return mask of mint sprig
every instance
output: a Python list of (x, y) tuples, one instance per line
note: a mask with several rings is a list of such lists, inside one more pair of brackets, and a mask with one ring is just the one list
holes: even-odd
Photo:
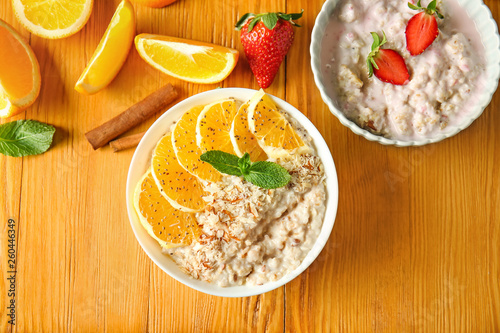
[(55, 129), (53, 126), (32, 120), (20, 120), (0, 125), (0, 153), (7, 156), (18, 157), (41, 154), (48, 150), (52, 142)]
[(217, 150), (204, 152), (200, 157), (201, 160), (210, 164), (217, 170), (222, 173), (237, 176), (241, 176), (247, 181), (262, 188), (271, 189), (282, 187), (288, 184), (291, 179), (291, 177), (287, 170), (277, 163), (266, 161), (251, 162), (249, 153), (246, 153), (240, 158), (232, 154)]

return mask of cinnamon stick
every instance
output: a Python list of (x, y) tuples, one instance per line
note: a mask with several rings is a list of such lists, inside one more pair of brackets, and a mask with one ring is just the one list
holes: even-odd
[(143, 136), (144, 136), (145, 132), (141, 133), (140, 133), (133, 135), (127, 136), (110, 142), (109, 144), (111, 148), (112, 148), (114, 152), (118, 152), (127, 149), (132, 148), (138, 145)]
[(157, 112), (162, 110), (177, 98), (177, 93), (175, 89), (170, 83), (151, 94), (125, 111), (107, 122), (85, 134), (86, 138), (95, 150), (102, 147), (115, 138), (139, 124), (150, 117)]

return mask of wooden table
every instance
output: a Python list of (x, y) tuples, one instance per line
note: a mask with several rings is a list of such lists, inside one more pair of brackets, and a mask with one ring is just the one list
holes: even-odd
[[(180, 0), (165, 9), (153, 9), (137, 6), (137, 31), (183, 37), (220, 44), (240, 50), (242, 56), (234, 72), (220, 85), (196, 85), (173, 79), (148, 66), (133, 49), (121, 72), (107, 89), (91, 97), (81, 96), (72, 88), (97, 45), (119, 1), (97, 0), (89, 22), (81, 32), (64, 40), (46, 40), (30, 34), (15, 20), (9, 0), (0, 0), (0, 17), (14, 26), (29, 40), (39, 60), (43, 80), (41, 93), (36, 103), (25, 113), (8, 120), (28, 118), (53, 124), (57, 129), (53, 146), (45, 155), (21, 158), (0, 157), (0, 267), (0, 331), (31, 332), (265, 332), (438, 332), (500, 332), (500, 121), (500, 93), (496, 94), (484, 114), (465, 131), (443, 142), (419, 148), (386, 147), (357, 136), (339, 123), (322, 101), (314, 83), (310, 65), (309, 46), (312, 27), (324, 0), (295, 1), (277, 0), (246, 1), (242, 0)], [(267, 91), (286, 100), (306, 114), (318, 128), (328, 143), (336, 163), (340, 187), (339, 209), (332, 234), (323, 252), (307, 271), (284, 287), (260, 296), (233, 299), (208, 296), (184, 286), (168, 276), (149, 259), (136, 240), (129, 224), (125, 202), (125, 181), (133, 150), (113, 154), (109, 147), (94, 152), (84, 137), (85, 133), (169, 82), (179, 88), (181, 99), (219, 86), (258, 88), (244, 56), (234, 24), (244, 12), (279, 11), (295, 12), (305, 10), (294, 44), (274, 83)], [(17, 254), (16, 299), (16, 326), (7, 324), (8, 289), (7, 242), (8, 218), (15, 220)], [(485, 0), (498, 23), (500, 15), (500, 0)], [(155, 120), (151, 119), (129, 133), (145, 131)]]

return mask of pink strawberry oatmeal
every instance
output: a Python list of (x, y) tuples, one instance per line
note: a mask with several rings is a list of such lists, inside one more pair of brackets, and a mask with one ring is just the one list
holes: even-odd
[[(408, 7), (408, 0), (340, 0), (336, 10), (331, 18), (323, 39), (322, 64), (325, 75), (330, 78), (327, 87), (335, 96), (339, 108), (350, 119), (361, 127), (379, 135), (394, 139), (409, 140), (433, 137), (446, 130), (447, 125), (459, 124), (462, 116), (466, 114), (469, 107), (476, 99), (485, 78), (485, 61), (482, 56), (484, 48), (474, 23), (455, 0), (437, 0), (437, 8), (445, 19), (438, 19), (439, 34), (430, 47), (418, 56), (411, 56), (406, 47), (405, 30), (409, 19), (418, 12)], [(387, 36), (388, 43), (382, 48), (390, 48), (402, 55), (410, 72), (410, 83), (399, 86), (382, 82), (374, 77), (369, 78), (366, 62), (373, 40), (369, 32), (376, 32), (381, 35), (383, 30)], [(429, 1), (423, 0), (421, 6), (426, 7)]]
[(240, 177), (224, 175), (222, 181), (215, 183), (205, 183), (203, 188), (210, 193), (203, 198), (208, 204), (204, 211), (196, 214), (196, 220), (203, 230), (202, 236), (190, 245), (164, 250), (182, 270), (194, 278), (217, 284), (222, 287), (242, 285), (261, 285), (268, 282), (278, 280), (299, 266), (313, 246), (321, 230), (325, 213), (326, 190), (324, 169), (320, 158), (316, 155), (309, 135), (292, 119), (288, 119), (309, 147), (307, 153), (282, 155), (270, 160), (279, 164), (289, 171), (292, 178), (286, 186), (272, 190), (261, 188), (245, 181)]

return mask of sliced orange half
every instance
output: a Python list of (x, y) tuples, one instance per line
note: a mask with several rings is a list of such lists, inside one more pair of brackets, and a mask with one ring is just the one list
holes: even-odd
[(31, 48), (16, 31), (13, 27), (0, 19), (0, 117), (4, 118), (12, 116), (22, 111), (34, 103), (40, 92), (41, 81), (39, 65), (36, 57)]
[(248, 123), (248, 103), (244, 103), (239, 109), (234, 119), (231, 127), (230, 136), (234, 151), (241, 158), (245, 153), (249, 153), (251, 161), (263, 161), (267, 160), (267, 155), (264, 150), (260, 147), (254, 134), (250, 131)]
[(137, 185), (134, 195), (134, 205), (139, 218), (143, 226), (150, 235), (164, 248), (171, 248), (190, 244), (201, 235), (201, 229), (197, 222), (193, 213), (188, 213), (175, 209), (161, 194), (149, 169), (148, 171), (142, 178)]
[(209, 104), (203, 109), (198, 117), (196, 131), (196, 137), (197, 143), (203, 152), (213, 150), (220, 150), (228, 153), (235, 154), (231, 140), (230, 133), (233, 120), (238, 110), (237, 103), (233, 99), (229, 99)]
[(200, 181), (197, 177), (187, 172), (178, 162), (172, 144), (172, 134), (168, 133), (159, 141), (153, 153), (152, 162), (152, 173), (160, 192), (170, 203), (174, 208), (188, 212), (194, 212), (202, 210), (207, 205), (201, 197), (207, 195)]
[(91, 15), (93, 4), (93, 0), (12, 0), (13, 8), (16, 16), (19, 21), (27, 29), (36, 35), (45, 38), (54, 39), (67, 37), (76, 33), (84, 27)]
[(201, 179), (211, 182), (216, 182), (221, 180), (221, 174), (209, 164), (200, 160), (200, 155), (204, 152), (197, 146), (196, 139), (196, 128), (198, 116), (204, 108), (204, 106), (197, 106), (184, 113), (184, 114), (176, 124), (172, 134), (173, 146), (178, 162), (185, 170)]
[(239, 54), (237, 50), (232, 49), (212, 44), (185, 39), (165, 36), (146, 34), (140, 34), (135, 39), (136, 48), (141, 57), (149, 64), (159, 70), (169, 75), (179, 79), (195, 83), (201, 83), (206, 84), (219, 82), (225, 79), (232, 71), (236, 65)]
[(117, 8), (107, 29), (91, 59), (75, 86), (75, 90), (84, 94), (92, 94), (96, 93), (107, 86), (115, 77), (123, 66), (134, 40), (135, 32), (135, 13), (132, 4), (127, 0), (123, 0)]
[(275, 158), (291, 154), (308, 152), (310, 149), (304, 142), (300, 136), (282, 113), (278, 109), (270, 97), (268, 97), (262, 89), (249, 100), (248, 115), (248, 122), (250, 130), (256, 137), (259, 144), (267, 154), (269, 156)]

